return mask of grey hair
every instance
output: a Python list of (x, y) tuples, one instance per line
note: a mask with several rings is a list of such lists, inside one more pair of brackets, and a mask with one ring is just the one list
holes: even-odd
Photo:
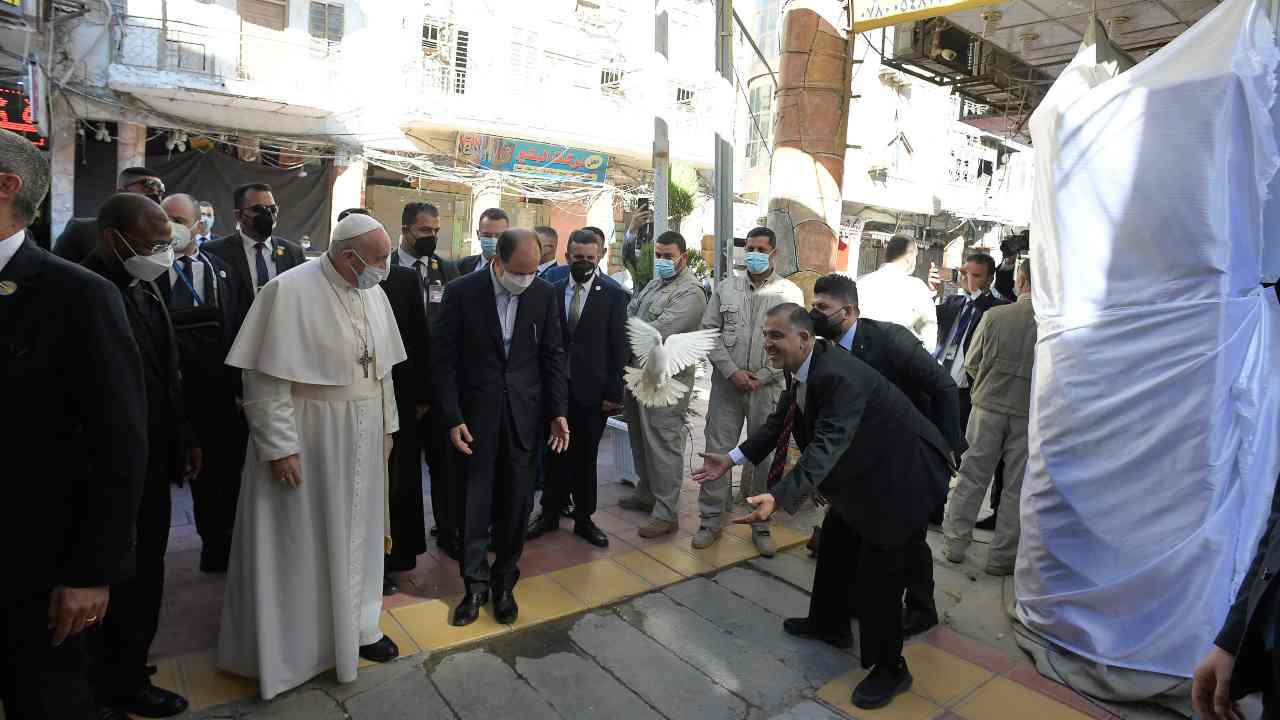
[(347, 250), (355, 250), (358, 254), (360, 251), (357, 245), (357, 241), (369, 234), (372, 230), (365, 233), (340, 240), (331, 240), (327, 253), (332, 257), (336, 257)]
[(16, 133), (6, 130), (0, 130), (0, 173), (16, 174), (21, 180), (21, 187), (14, 199), (13, 211), (19, 221), (28, 225), (34, 221), (39, 207), (49, 190), (51, 179), (50, 165), (40, 151), (29, 141)]
[(165, 197), (163, 201), (176, 200), (184, 200), (190, 203), (192, 208), (198, 216), (199, 214), (200, 206), (197, 200), (189, 194), (183, 193), (175, 193)]

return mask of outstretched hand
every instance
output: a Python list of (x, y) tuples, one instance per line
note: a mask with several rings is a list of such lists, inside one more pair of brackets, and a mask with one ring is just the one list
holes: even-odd
[(754, 508), (753, 512), (747, 515), (732, 519), (733, 524), (750, 524), (767, 522), (775, 512), (776, 506), (776, 500), (772, 494), (766, 493), (747, 498), (747, 503)]
[(727, 455), (712, 453), (698, 453), (703, 460), (703, 465), (692, 473), (691, 479), (695, 482), (701, 484), (717, 480), (733, 467), (733, 462)]

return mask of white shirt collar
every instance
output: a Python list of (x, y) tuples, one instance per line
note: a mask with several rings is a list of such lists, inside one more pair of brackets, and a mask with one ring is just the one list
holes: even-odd
[(843, 335), (839, 341), (839, 345), (843, 347), (847, 350), (852, 350), (852, 344), (856, 333), (858, 321), (856, 318), (849, 330)]
[(813, 350), (812, 348), (809, 354), (794, 375), (795, 380), (800, 383), (806, 383), (808, 377), (813, 356)]
[[(255, 245), (258, 241), (254, 240), (242, 232), (241, 235), (244, 247), (248, 250), (252, 251)], [(266, 248), (273, 249), (273, 238), (269, 238), (264, 241)]]
[(0, 242), (0, 271), (3, 270), (25, 241), (26, 229), (22, 228), (16, 233), (12, 235)]
[(404, 249), (402, 246), (397, 246), (397, 254), (402, 265), (408, 268), (413, 268), (415, 263), (423, 259), (415, 257)]
[(538, 267), (538, 273), (540, 274), (552, 266), (556, 264), (556, 260), (553, 258), (552, 260), (542, 263)]

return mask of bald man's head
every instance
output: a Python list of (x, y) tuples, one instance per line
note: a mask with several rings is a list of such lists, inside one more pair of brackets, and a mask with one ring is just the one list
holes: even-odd
[(168, 217), (160, 205), (145, 196), (132, 193), (120, 193), (110, 197), (100, 208), (97, 218), (99, 233), (98, 253), (110, 264), (121, 266), (124, 260), (134, 255), (145, 256), (163, 251), (171, 242), (171, 231)]
[(160, 205), (171, 221), (192, 229), (200, 217), (200, 209), (197, 201), (189, 194), (180, 193), (167, 196)]

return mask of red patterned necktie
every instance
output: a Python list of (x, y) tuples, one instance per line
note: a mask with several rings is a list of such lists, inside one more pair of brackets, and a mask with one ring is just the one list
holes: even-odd
[(775, 449), (775, 453), (769, 471), (767, 479), (767, 489), (771, 491), (781, 478), (785, 468), (787, 460), (791, 434), (797, 410), (796, 394), (793, 394)]

